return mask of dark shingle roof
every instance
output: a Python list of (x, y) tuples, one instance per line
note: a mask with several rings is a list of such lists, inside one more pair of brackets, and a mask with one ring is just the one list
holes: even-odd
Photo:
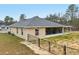
[(26, 28), (37, 27), (61, 27), (65, 26), (54, 22), (48, 21), (42, 18), (40, 18), (36, 16), (34, 17), (29, 19), (25, 19), (16, 23), (11, 25), (10, 27), (22, 27)]

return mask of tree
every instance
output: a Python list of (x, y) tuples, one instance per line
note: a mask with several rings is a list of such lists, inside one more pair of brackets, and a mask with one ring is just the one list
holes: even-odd
[(67, 10), (66, 11), (66, 12), (63, 16), (66, 21), (67, 21), (66, 24), (68, 25), (75, 26), (77, 20), (78, 14), (78, 7), (74, 4), (70, 4), (72, 5), (69, 5)]
[[(67, 8), (66, 12), (64, 16), (67, 21), (68, 24), (76, 28), (75, 29), (75, 30), (79, 30), (79, 26), (77, 25), (79, 25), (79, 21), (78, 12), (79, 12), (78, 8), (75, 4), (71, 4), (70, 6), (69, 4), (68, 10)], [(74, 29), (74, 28), (73, 27), (73, 29)]]
[(26, 18), (25, 14), (21, 14), (20, 17), (20, 21), (25, 19)]
[(10, 16), (6, 16), (4, 20), (6, 24), (7, 23), (8, 23), (10, 18), (8, 17)]
[(71, 4), (71, 6), (70, 4), (66, 12), (66, 16), (69, 16), (72, 21), (75, 17), (76, 18), (78, 10), (78, 8), (75, 4)]
[(47, 20), (54, 22), (58, 22), (58, 16), (55, 14), (52, 15), (51, 13), (50, 15), (46, 17), (46, 21)]
[(10, 19), (9, 15), (8, 17), (7, 15), (4, 19), (6, 25), (9, 25)]
[(11, 16), (10, 18), (10, 22), (13, 22), (13, 18)]
[(12, 17), (8, 16), (7, 15), (4, 19), (4, 21), (6, 25), (10, 25), (14, 23), (13, 19), (14, 20)]

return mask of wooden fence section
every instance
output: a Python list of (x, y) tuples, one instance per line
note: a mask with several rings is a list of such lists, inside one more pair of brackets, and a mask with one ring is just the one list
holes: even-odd
[(66, 45), (60, 45), (54, 42), (46, 41), (48, 40), (38, 38), (38, 37), (28, 34), (28, 40), (26, 40), (34, 44), (43, 49), (48, 51), (53, 54), (58, 55), (78, 55), (79, 53), (79, 49), (77, 49), (65, 46)]
[(72, 48), (70, 47), (66, 47), (66, 54), (69, 55), (79, 55), (79, 49)]

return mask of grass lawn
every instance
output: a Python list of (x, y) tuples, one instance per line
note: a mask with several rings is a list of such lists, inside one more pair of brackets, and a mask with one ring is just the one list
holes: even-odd
[(49, 41), (53, 42), (57, 42), (56, 43), (60, 41), (65, 42), (69, 42), (78, 41), (79, 39), (79, 32), (71, 32), (73, 33), (61, 35), (53, 37), (45, 38), (46, 39)]
[(17, 54), (22, 55), (28, 55), (35, 54), (31, 49), (20, 43), (20, 42), (24, 40), (20, 38), (18, 38), (18, 37), (7, 34), (0, 34), (0, 54), (3, 55), (7, 54), (14, 55), (19, 55)]

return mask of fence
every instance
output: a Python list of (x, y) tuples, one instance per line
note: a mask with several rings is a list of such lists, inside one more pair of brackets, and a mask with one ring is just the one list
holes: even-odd
[(27, 36), (28, 39), (26, 40), (30, 42), (33, 44), (35, 44), (40, 47), (40, 39), (39, 38), (29, 34)]
[(54, 42), (51, 42), (47, 40), (38, 38), (38, 37), (28, 34), (28, 40), (27, 41), (31, 42), (31, 43), (36, 45), (41, 48), (48, 51), (53, 54), (58, 55), (72, 55), (70, 54), (74, 55), (79, 54), (79, 49), (77, 49), (65, 46), (66, 45), (62, 46), (64, 45), (60, 45)]

